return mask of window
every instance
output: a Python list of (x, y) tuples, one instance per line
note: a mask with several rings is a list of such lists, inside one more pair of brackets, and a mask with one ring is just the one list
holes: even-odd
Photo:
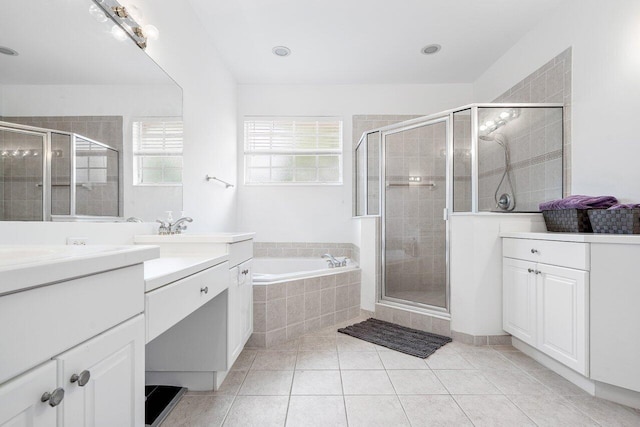
[(244, 123), (245, 184), (342, 184), (342, 121), (336, 118), (322, 117), (279, 118), (261, 117), (247, 117)]
[(144, 119), (133, 122), (133, 149), (134, 185), (182, 185), (183, 151), (183, 124), (181, 120), (159, 119)]

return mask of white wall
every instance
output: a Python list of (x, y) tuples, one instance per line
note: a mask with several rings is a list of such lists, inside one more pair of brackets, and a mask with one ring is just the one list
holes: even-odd
[(185, 129), (184, 168), (184, 214), (194, 217), (194, 222), (188, 226), (191, 231), (229, 231), (236, 228), (236, 187), (228, 190), (221, 184), (204, 181), (207, 173), (236, 184), (236, 121), (237, 105), (236, 82), (213, 45), (208, 42), (209, 37), (198, 17), (187, 2), (176, 8), (176, 2), (167, 0), (141, 0), (134, 3), (144, 14), (144, 21), (155, 25), (160, 31), (160, 39), (150, 42), (147, 52), (183, 89), (183, 117)]
[(568, 0), (554, 13), (519, 41), (474, 83), (474, 99), (479, 102), (491, 100), (568, 47), (573, 46), (572, 111), (572, 141), (571, 166), (572, 194), (612, 194), (625, 201), (640, 202), (640, 168), (636, 165), (640, 154), (640, 138), (637, 124), (640, 99), (640, 3), (636, 0), (612, 0), (605, 2), (594, 0)]
[[(471, 102), (473, 86), (465, 84), (444, 85), (331, 85), (309, 86), (281, 85), (240, 85), (238, 95), (238, 139), (239, 229), (257, 231), (256, 241), (266, 241), (349, 242), (353, 240), (352, 213), (352, 116), (369, 114), (424, 115)], [(252, 115), (273, 116), (337, 116), (342, 118), (344, 151), (343, 162), (343, 186), (242, 186), (243, 168), (243, 117)]]
[(167, 187), (149, 186), (141, 187), (133, 185), (132, 140), (132, 119), (139, 117), (182, 117), (182, 92), (177, 85), (134, 85), (7, 85), (2, 87), (3, 95), (0, 99), (0, 111), (7, 116), (110, 116), (115, 115), (123, 117), (123, 165), (124, 211), (124, 217), (135, 216), (151, 222), (159, 217), (164, 217), (166, 210), (180, 211), (182, 207), (182, 187), (176, 186)]

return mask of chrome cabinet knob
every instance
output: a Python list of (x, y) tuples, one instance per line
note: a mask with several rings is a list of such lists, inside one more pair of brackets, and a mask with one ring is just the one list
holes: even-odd
[(531, 273), (535, 272), (534, 271), (534, 269), (528, 268), (528, 272)]
[(249, 270), (247, 269), (244, 270), (243, 269), (241, 273), (244, 275), (247, 275), (249, 272)]
[(208, 287), (203, 287), (205, 288), (201, 288), (200, 291), (202, 293), (208, 294)]
[(42, 395), (41, 400), (43, 402), (47, 402), (52, 407), (56, 407), (63, 401), (65, 392), (63, 388), (56, 388), (52, 393), (46, 392)]
[(538, 270), (535, 270), (535, 274), (538, 275), (538, 274), (542, 274), (542, 272)]
[(72, 383), (76, 383), (77, 381), (78, 386), (82, 387), (86, 385), (89, 381), (91, 376), (90, 371), (86, 370), (84, 370), (79, 374), (73, 374), (70, 379), (71, 384)]
[(535, 254), (540, 252), (536, 249), (531, 249), (531, 253), (534, 254)]

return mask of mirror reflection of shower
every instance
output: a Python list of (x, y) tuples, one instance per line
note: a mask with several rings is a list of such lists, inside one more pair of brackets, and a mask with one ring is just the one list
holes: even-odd
[[(519, 109), (511, 109), (506, 111), (501, 112), (496, 119), (490, 120), (479, 126), (479, 139), (482, 141), (492, 141), (501, 146), (504, 152), (504, 171), (494, 193), (494, 199), (496, 204), (496, 208), (506, 212), (510, 212), (514, 210), (516, 206), (515, 189), (512, 177), (512, 171), (509, 145), (507, 136), (501, 133), (496, 133), (497, 130), (511, 121), (518, 118), (520, 114)], [(500, 194), (500, 190), (505, 183), (506, 188), (506, 192)]]

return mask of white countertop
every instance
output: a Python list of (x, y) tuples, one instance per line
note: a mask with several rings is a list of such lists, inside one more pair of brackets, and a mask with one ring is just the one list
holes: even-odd
[(607, 234), (593, 233), (567, 233), (545, 232), (502, 232), (499, 237), (508, 238), (533, 239), (540, 240), (562, 241), (571, 242), (596, 243), (621, 244), (640, 244), (640, 235)]
[(151, 244), (164, 242), (177, 243), (234, 243), (249, 240), (255, 236), (255, 232), (220, 232), (218, 233), (185, 234), (163, 235), (138, 235), (134, 236), (134, 242)]
[(30, 288), (80, 277), (141, 263), (158, 257), (160, 253), (158, 246), (134, 246), (90, 245), (86, 246), (78, 245), (0, 245), (0, 295), (20, 291)]
[(148, 292), (219, 264), (229, 260), (227, 255), (213, 257), (201, 256), (163, 257), (147, 261), (144, 264), (145, 292)]

